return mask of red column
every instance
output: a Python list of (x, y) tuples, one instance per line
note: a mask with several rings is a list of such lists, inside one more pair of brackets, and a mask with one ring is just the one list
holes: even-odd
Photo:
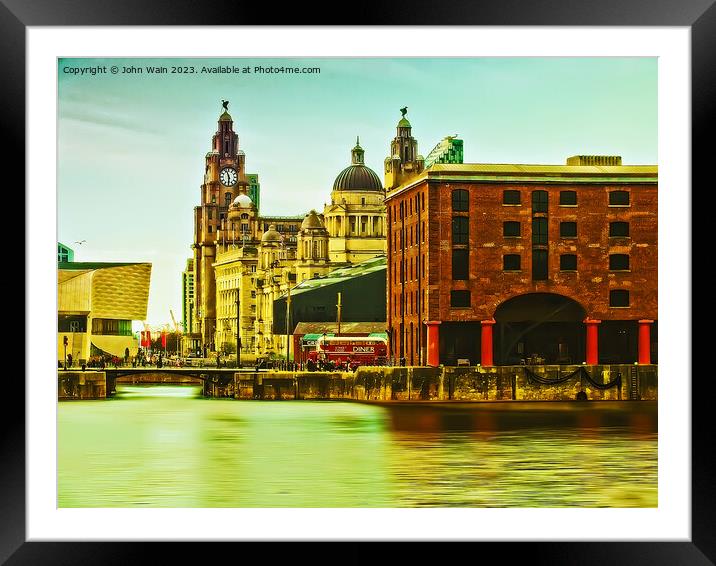
[(639, 320), (638, 337), (638, 364), (650, 364), (650, 325), (655, 321), (651, 320)]
[(440, 321), (426, 321), (427, 329), (427, 365), (435, 367), (439, 366), (439, 329)]
[(586, 318), (584, 322), (586, 326), (586, 365), (598, 365), (598, 326), (601, 322), (601, 320), (597, 320)]
[(482, 328), (481, 329), (481, 365), (490, 367), (494, 365), (493, 360), (493, 325), (497, 322), (493, 319), (481, 321)]

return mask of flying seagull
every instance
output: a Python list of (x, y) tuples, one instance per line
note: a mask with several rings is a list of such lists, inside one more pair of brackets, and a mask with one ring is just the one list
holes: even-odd
[(75, 241), (75, 243), (82, 245), (84, 243), (86, 243), (86, 240), (83, 239), (82, 241)]

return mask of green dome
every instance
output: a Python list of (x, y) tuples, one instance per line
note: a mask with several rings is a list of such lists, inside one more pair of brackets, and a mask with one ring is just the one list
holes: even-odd
[(399, 127), (411, 127), (411, 125), (409, 121), (405, 118), (404, 117), (399, 121), (398, 126)]
[(232, 121), (232, 117), (227, 113), (229, 112), (224, 111), (221, 116), (220, 115), (219, 121)]
[(381, 181), (377, 174), (371, 169), (363, 164), (353, 164), (341, 171), (335, 180), (333, 190), (350, 190), (373, 191), (382, 191), (383, 189)]

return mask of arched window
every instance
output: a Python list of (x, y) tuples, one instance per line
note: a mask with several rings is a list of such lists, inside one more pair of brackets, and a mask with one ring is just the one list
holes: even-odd
[(468, 280), (469, 276), (469, 254), (467, 249), (456, 248), (452, 250), (452, 280)]
[(561, 254), (560, 257), (560, 271), (577, 271), (577, 254)]
[(503, 222), (503, 237), (520, 237), (521, 233), (520, 222), (512, 221)]
[(609, 257), (609, 267), (610, 271), (624, 271), (629, 270), (630, 261), (629, 260), (629, 255), (625, 254), (611, 254)]
[(609, 226), (609, 237), (629, 237), (629, 223), (620, 221), (618, 222), (611, 222)]
[(458, 212), (465, 212), (469, 211), (469, 192), (464, 189), (456, 189), (452, 191), (452, 207), (453, 211)]
[(547, 219), (542, 217), (533, 218), (532, 229), (532, 243), (535, 245), (546, 245), (548, 242), (548, 228)]
[(507, 254), (503, 256), (503, 271), (521, 271), (521, 256), (518, 254)]
[(547, 191), (541, 190), (537, 190), (532, 192), (532, 213), (546, 213), (548, 210), (548, 195)]
[(454, 216), (452, 222), (452, 233), (453, 245), (467, 244), (469, 237), (469, 221), (468, 217), (462, 216)]
[(630, 206), (630, 195), (628, 191), (609, 191), (609, 206)]
[(629, 307), (630, 302), (629, 291), (627, 290), (611, 290), (609, 296), (609, 307)]
[(548, 255), (547, 250), (541, 249), (532, 249), (532, 280), (546, 280), (548, 277)]
[(577, 223), (575, 222), (564, 221), (560, 223), (560, 237), (565, 238), (577, 238)]
[(503, 190), (503, 205), (521, 205), (521, 195), (519, 190)]
[(563, 206), (573, 206), (577, 205), (577, 195), (576, 191), (570, 190), (560, 191), (560, 200), (559, 204)]

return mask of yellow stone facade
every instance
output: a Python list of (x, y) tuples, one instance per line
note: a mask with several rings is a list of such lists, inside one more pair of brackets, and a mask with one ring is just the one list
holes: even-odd
[[(331, 201), (320, 214), (314, 210), (304, 215), (284, 217), (261, 215), (249, 195), (245, 172), (245, 155), (238, 148), (238, 136), (233, 132), (233, 119), (225, 111), (219, 119), (219, 127), (212, 140), (212, 151), (207, 154), (201, 206), (195, 207), (194, 272), (194, 331), (208, 351), (234, 354), (239, 333), (242, 359), (256, 357), (286, 357), (286, 329), (273, 329), (273, 302), (301, 281), (327, 273), (331, 269), (386, 253), (385, 194), (380, 177), (363, 163), (363, 150), (358, 142), (351, 152), (351, 164), (337, 176), (331, 195)], [(236, 170), (236, 178), (221, 174), (228, 169)]]
[[(62, 361), (66, 351), (77, 363), (89, 359), (93, 348), (122, 358), (127, 348), (132, 356), (137, 352), (138, 344), (131, 332), (131, 321), (146, 319), (152, 265), (148, 263), (80, 263), (71, 262), (58, 264), (58, 361)], [(68, 341), (66, 350), (64, 344), (65, 336)]]
[(385, 194), (380, 180), (376, 174), (364, 164), (364, 152), (358, 140), (351, 152), (351, 165), (342, 171), (336, 179), (331, 195), (331, 203), (326, 206), (323, 213), (324, 222), (329, 234), (329, 260), (336, 265), (349, 263), (359, 263), (374, 256), (386, 253), (386, 230), (385, 223), (386, 215), (384, 202)]

